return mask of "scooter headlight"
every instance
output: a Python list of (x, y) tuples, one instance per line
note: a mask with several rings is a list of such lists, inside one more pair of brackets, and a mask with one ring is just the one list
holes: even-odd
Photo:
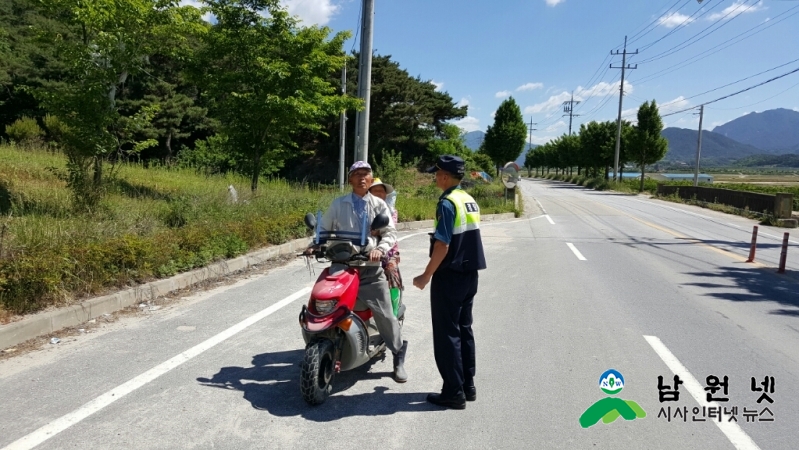
[(336, 306), (339, 300), (315, 300), (315, 308), (319, 314), (328, 314), (332, 312)]

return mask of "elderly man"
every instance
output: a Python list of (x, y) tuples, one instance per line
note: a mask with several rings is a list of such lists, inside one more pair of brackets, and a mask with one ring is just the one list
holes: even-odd
[[(352, 165), (349, 171), (349, 183), (352, 187), (352, 193), (335, 199), (324, 215), (320, 224), (320, 230), (330, 232), (337, 231), (341, 232), (360, 233), (365, 214), (367, 225), (371, 223), (378, 214), (384, 214), (391, 218), (391, 213), (385, 201), (368, 193), (373, 181), (371, 166), (367, 162), (359, 161)], [(386, 276), (382, 266), (360, 268), (360, 287), (356, 309), (368, 309), (372, 311), (376, 326), (388, 349), (392, 351), (394, 368), (393, 377), (396, 382), (403, 383), (407, 381), (407, 375), (404, 369), (404, 362), (408, 341), (402, 341), (399, 323), (394, 315)], [(381, 261), (396, 242), (396, 230), (394, 221), (390, 220), (389, 226), (379, 231), (379, 240), (374, 250), (369, 253), (370, 260), (374, 262)]]

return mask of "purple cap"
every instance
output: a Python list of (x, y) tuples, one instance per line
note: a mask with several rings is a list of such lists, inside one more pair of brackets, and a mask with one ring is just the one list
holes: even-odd
[(370, 171), (371, 173), (372, 169), (371, 167), (368, 163), (364, 161), (357, 161), (350, 167), (349, 172), (349, 174), (351, 174), (355, 171), (361, 169), (366, 169)]

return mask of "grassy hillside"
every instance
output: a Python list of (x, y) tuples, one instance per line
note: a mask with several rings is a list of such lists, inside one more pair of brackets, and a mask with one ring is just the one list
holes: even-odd
[[(331, 187), (301, 185), (279, 180), (264, 181), (256, 195), (251, 194), (247, 178), (234, 175), (205, 177), (187, 169), (125, 165), (116, 168), (101, 206), (90, 214), (77, 215), (72, 212), (69, 192), (62, 178), (65, 162), (63, 155), (4, 146), (0, 148), (0, 312), (0, 323), (13, 315), (37, 311), (51, 305), (66, 305), (105, 291), (170, 275), (205, 265), (215, 260), (237, 256), (255, 248), (281, 243), (307, 235), (302, 220), (305, 213), (324, 209), (339, 192)], [(419, 220), (432, 218), (439, 193), (429, 177), (408, 169), (397, 186), (400, 196), (397, 203), (400, 220)], [(472, 191), (486, 214), (512, 211), (512, 204), (503, 204), (500, 185), (476, 186)], [(238, 192), (238, 203), (229, 202), (228, 188), (231, 184)]]

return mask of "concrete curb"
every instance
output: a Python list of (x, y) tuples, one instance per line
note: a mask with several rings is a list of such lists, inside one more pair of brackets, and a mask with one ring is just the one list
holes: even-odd
[[(283, 255), (296, 253), (310, 244), (310, 238), (302, 238), (279, 245), (261, 249), (233, 259), (217, 262), (205, 267), (176, 275), (172, 277), (147, 283), (111, 294), (90, 299), (79, 304), (36, 314), (16, 322), (0, 326), (0, 349), (8, 348), (33, 338), (52, 333), (64, 328), (78, 325), (107, 313), (111, 313), (142, 302), (152, 300), (178, 290), (186, 288), (205, 281), (211, 280), (254, 266)], [(406, 222), (398, 224), (398, 231), (416, 230), (433, 227), (433, 220)], [(509, 220), (515, 217), (513, 213), (483, 216), (482, 220), (487, 221)]]

